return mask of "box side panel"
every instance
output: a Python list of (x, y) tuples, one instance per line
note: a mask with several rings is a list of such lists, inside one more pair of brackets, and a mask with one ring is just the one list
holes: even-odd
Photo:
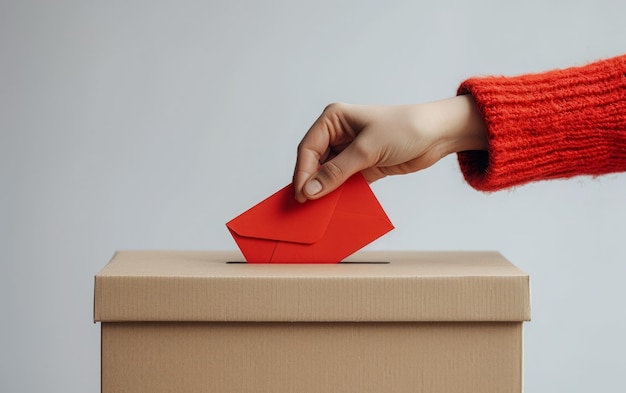
[(479, 393), (522, 392), (522, 324), (513, 322), (499, 323), (182, 323), (141, 323), (103, 323), (102, 328), (102, 392), (252, 392), (312, 392), (378, 392)]

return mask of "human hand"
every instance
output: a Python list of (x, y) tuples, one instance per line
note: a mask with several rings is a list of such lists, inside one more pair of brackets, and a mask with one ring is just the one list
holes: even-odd
[(469, 150), (487, 150), (485, 124), (470, 95), (465, 95), (425, 104), (390, 106), (353, 105), (340, 103), (329, 105), (308, 131), (299, 145), (293, 180), (297, 200), (303, 202), (309, 199), (317, 199), (333, 191), (356, 172), (361, 171), (367, 181), (372, 182), (389, 175), (410, 173), (429, 167), (443, 157), (453, 152)]

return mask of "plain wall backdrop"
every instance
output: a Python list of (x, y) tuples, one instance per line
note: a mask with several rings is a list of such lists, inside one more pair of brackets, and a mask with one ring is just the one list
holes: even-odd
[[(430, 101), (454, 95), (458, 84), (469, 76), (495, 74), (512, 75), (577, 65), (626, 52), (626, 1), (361, 1), (65, 1), (0, 0), (0, 392), (85, 392), (99, 391), (100, 326), (92, 323), (93, 277), (118, 249), (236, 249), (224, 223), (291, 181), (297, 144), (327, 103), (335, 101), (375, 104), (394, 104)], [(626, 246), (626, 174), (535, 183), (492, 194), (479, 193), (466, 184), (452, 155), (424, 172), (381, 180), (372, 187), (397, 228), (368, 249), (453, 250), (497, 250), (532, 276), (533, 320), (525, 327), (525, 386), (527, 392), (626, 392)]]

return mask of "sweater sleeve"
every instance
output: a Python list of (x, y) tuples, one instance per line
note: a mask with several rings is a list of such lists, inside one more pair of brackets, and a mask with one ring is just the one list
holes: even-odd
[(615, 172), (626, 171), (626, 55), (581, 66), (535, 74), (510, 77), (480, 77), (468, 79), (461, 84), (457, 93), (472, 95), (487, 127), (489, 151), (470, 151), (458, 153), (458, 158), (464, 177), (472, 187), (482, 191), (492, 191), (540, 180), (571, 177), (579, 175), (600, 175)]

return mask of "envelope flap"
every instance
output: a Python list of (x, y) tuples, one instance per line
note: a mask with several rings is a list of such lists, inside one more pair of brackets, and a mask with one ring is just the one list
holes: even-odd
[(322, 237), (328, 226), (341, 193), (342, 187), (321, 199), (300, 203), (295, 200), (293, 184), (290, 184), (235, 218), (226, 224), (228, 228), (241, 236), (308, 244), (314, 243)]

